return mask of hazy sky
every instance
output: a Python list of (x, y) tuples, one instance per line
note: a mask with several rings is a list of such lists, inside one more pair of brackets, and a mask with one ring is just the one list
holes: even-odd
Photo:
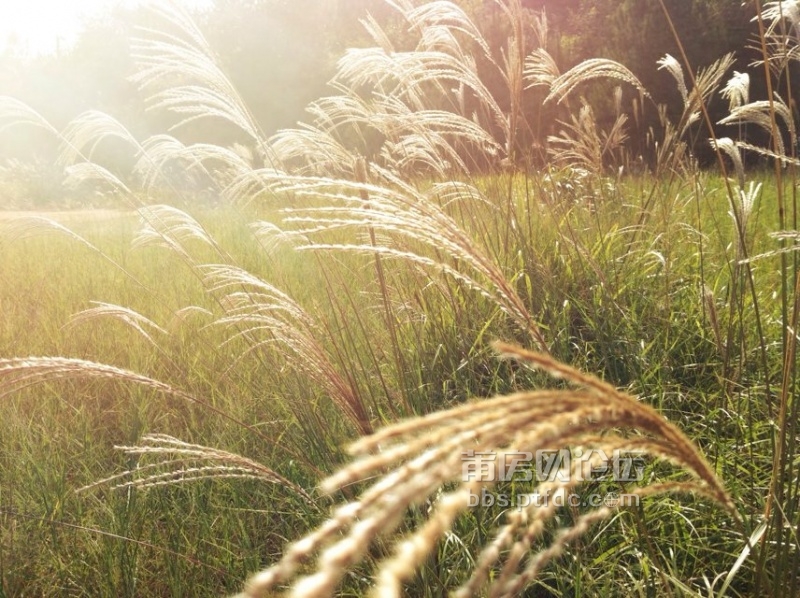
[[(121, 4), (129, 6), (143, 3), (146, 0), (0, 0), (0, 51), (5, 50), (11, 40), (15, 40), (18, 49), (29, 54), (44, 54), (54, 52), (59, 45), (63, 48), (68, 46), (75, 41), (85, 19), (100, 14), (111, 6)], [(184, 5), (209, 5), (213, 0), (181, 0)]]

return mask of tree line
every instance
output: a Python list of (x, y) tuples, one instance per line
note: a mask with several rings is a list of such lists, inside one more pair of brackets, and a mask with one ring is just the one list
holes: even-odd
[[(330, 92), (327, 85), (335, 71), (336, 62), (346, 48), (372, 44), (360, 21), (369, 13), (384, 26), (400, 49), (410, 38), (392, 6), (383, 0), (217, 0), (212, 8), (194, 15), (224, 69), (267, 134), (303, 121), (306, 103)], [(130, 47), (139, 27), (157, 27), (145, 9), (118, 9), (90, 23), (73, 47), (56, 55), (29, 58), (12, 45), (0, 57), (0, 95), (11, 95), (26, 102), (60, 127), (82, 111), (93, 109), (109, 112), (142, 137), (166, 130), (170, 124), (161, 113), (147, 111), (146, 102), (129, 78), (134, 70)], [(655, 64), (667, 53), (680, 58), (680, 51), (659, 3), (643, 0), (521, 0), (529, 13), (546, 13), (550, 31), (548, 51), (555, 57), (562, 71), (592, 56), (610, 58), (629, 66), (657, 101), (680, 111), (680, 97), (673, 79)], [(693, 70), (705, 66), (726, 52), (737, 52), (737, 70), (746, 71), (757, 54), (747, 47), (756, 29), (751, 20), (754, 9), (736, 0), (664, 0)], [(508, 36), (494, 16), (500, 8), (495, 0), (462, 0), (457, 3), (479, 24), (488, 40), (501, 49)], [(41, 152), (34, 136), (0, 135), (0, 158)], [(607, 88), (585, 91), (600, 121), (612, 117), (613, 108)], [(187, 135), (222, 143), (237, 141), (231, 133), (206, 122)], [(524, 107), (529, 122), (541, 122), (541, 106), (534, 100)], [(711, 104), (712, 118), (722, 115), (726, 105), (717, 97)], [(536, 135), (545, 135), (550, 131), (543, 129), (532, 132), (534, 144)], [(499, 83), (496, 90), (503, 101)], [(639, 123), (643, 131), (649, 123)]]

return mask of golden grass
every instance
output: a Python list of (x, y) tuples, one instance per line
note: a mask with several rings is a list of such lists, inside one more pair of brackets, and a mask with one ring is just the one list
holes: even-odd
[[(427, 502), (432, 505), (428, 521), (407, 537), (395, 541), (392, 555), (378, 565), (373, 592), (375, 596), (401, 596), (402, 586), (428, 558), (459, 516), (469, 508), (471, 496), (493, 486), (494, 480), (463, 479), (463, 456), (465, 451), (492, 451), (501, 459), (513, 452), (584, 446), (605, 451), (635, 449), (675, 463), (692, 475), (691, 481), (649, 485), (633, 490), (638, 497), (670, 492), (694, 492), (707, 496), (737, 518), (736, 510), (721, 483), (694, 444), (653, 409), (595, 377), (575, 370), (544, 354), (530, 352), (511, 345), (495, 345), (502, 355), (542, 370), (579, 388), (524, 392), (481, 401), (392, 425), (354, 443), (349, 451), (358, 458), (322, 483), (322, 490), (328, 494), (370, 479), (371, 483), (356, 501), (342, 503), (318, 529), (288, 547), (281, 561), (252, 578), (240, 598), (260, 598), (297, 576), (301, 564), (317, 554), (316, 571), (299, 579), (292, 588), (291, 596), (315, 597), (332, 596), (346, 572), (362, 560), (373, 542), (395, 530), (409, 507)], [(477, 594), (488, 583), (490, 596), (515, 596), (538, 575), (542, 568), (594, 523), (611, 515), (615, 511), (606, 505), (581, 516), (541, 551), (529, 557), (529, 552), (557, 510), (554, 501), (510, 511), (507, 520), (477, 558), (471, 577), (455, 593), (463, 597)], [(580, 483), (580, 469), (588, 464), (576, 461), (567, 480), (542, 481), (534, 491), (547, 496), (565, 495)], [(612, 431), (619, 428), (635, 430), (641, 435), (626, 438)], [(496, 575), (490, 576), (491, 569), (500, 567)]]

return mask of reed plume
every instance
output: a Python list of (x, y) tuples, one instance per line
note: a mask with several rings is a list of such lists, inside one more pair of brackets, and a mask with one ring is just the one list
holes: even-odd
[(223, 265), (206, 265), (200, 267), (210, 291), (225, 293), (220, 303), (225, 310), (225, 315), (217, 320), (216, 324), (233, 331), (228, 343), (236, 338), (245, 338), (249, 344), (248, 353), (277, 345), (283, 353), (287, 352), (293, 358), (288, 360), (289, 365), (318, 384), (358, 433), (364, 434), (372, 432), (371, 417), (355, 381), (338, 371), (328, 352), (316, 336), (320, 326), (316, 319), (286, 293), (269, 283), (240, 268)]
[[(302, 564), (317, 553), (316, 570), (297, 581), (291, 591), (291, 596), (315, 597), (332, 596), (345, 573), (363, 559), (371, 543), (395, 530), (409, 507), (429, 501), (433, 504), (428, 520), (415, 532), (395, 542), (392, 555), (378, 564), (373, 596), (401, 596), (402, 586), (426, 560), (460, 515), (469, 508), (472, 496), (492, 487), (495, 480), (464, 477), (464, 455), (493, 452), (501, 461), (516, 452), (579, 446), (603, 450), (636, 449), (677, 464), (693, 476), (689, 481), (650, 484), (636, 489), (634, 494), (640, 497), (669, 492), (693, 492), (706, 496), (738, 518), (734, 505), (706, 460), (681, 431), (648, 406), (604, 382), (565, 365), (544, 354), (530, 352), (511, 345), (497, 344), (496, 349), (504, 356), (542, 370), (579, 388), (524, 392), (473, 403), (392, 425), (354, 443), (349, 450), (357, 459), (323, 482), (322, 490), (329, 494), (358, 482), (371, 481), (358, 499), (339, 505), (328, 521), (304, 538), (290, 545), (280, 562), (253, 577), (239, 598), (260, 598), (297, 576)], [(561, 554), (568, 543), (586, 532), (593, 523), (609, 517), (615, 510), (607, 505), (582, 515), (541, 551), (531, 555), (530, 550), (556, 512), (554, 501), (517, 509), (478, 555), (472, 576), (456, 591), (456, 596), (478, 595), (487, 583), (490, 596), (516, 596), (535, 578), (547, 562)], [(540, 495), (559, 496), (574, 490), (587, 463), (573, 462), (567, 478), (540, 481), (534, 491)], [(639, 433), (625, 438), (613, 430), (623, 427)], [(587, 466), (596, 465), (597, 452)]]
[(314, 504), (313, 499), (304, 489), (293, 483), (270, 468), (242, 456), (218, 449), (185, 442), (165, 434), (149, 434), (142, 437), (138, 445), (132, 446), (120, 446), (114, 447), (129, 456), (141, 458), (156, 457), (156, 462), (144, 464), (139, 463), (136, 468), (119, 473), (76, 490), (82, 492), (111, 483), (113, 489), (138, 488), (142, 489), (212, 479), (252, 479), (280, 485), (292, 491), (310, 504)]
[(501, 269), (455, 220), (437, 205), (437, 197), (443, 194), (452, 202), (456, 197), (465, 202), (481, 196), (468, 185), (437, 185), (425, 194), (381, 169), (376, 169), (377, 176), (382, 176), (389, 185), (370, 184), (314, 177), (291, 177), (279, 174), (266, 184), (273, 192), (326, 199), (328, 207), (287, 210), (286, 221), (304, 238), (311, 238), (324, 232), (337, 230), (376, 231), (387, 241), (377, 245), (370, 242), (358, 243), (328, 243), (317, 241), (297, 247), (308, 250), (338, 250), (403, 259), (450, 276), (491, 300), (537, 343), (540, 349), (547, 350), (548, 342), (529, 310)]

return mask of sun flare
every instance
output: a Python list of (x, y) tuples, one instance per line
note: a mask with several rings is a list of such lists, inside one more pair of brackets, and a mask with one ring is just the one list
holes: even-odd
[(82, 0), (75, 2), (65, 2), (58, 0), (8, 0), (0, 5), (0, 47), (32, 55), (53, 53), (65, 46), (74, 43), (86, 18), (95, 15), (110, 5), (109, 0)]
[[(72, 1), (58, 0), (3, 0), (0, 4), (0, 53), (11, 51), (15, 53), (32, 56), (52, 54), (65, 50), (75, 43), (88, 21), (101, 16), (116, 6), (133, 7), (145, 3), (145, 0), (76, 0)], [(213, 0), (184, 0), (183, 4), (190, 6), (206, 6)]]

